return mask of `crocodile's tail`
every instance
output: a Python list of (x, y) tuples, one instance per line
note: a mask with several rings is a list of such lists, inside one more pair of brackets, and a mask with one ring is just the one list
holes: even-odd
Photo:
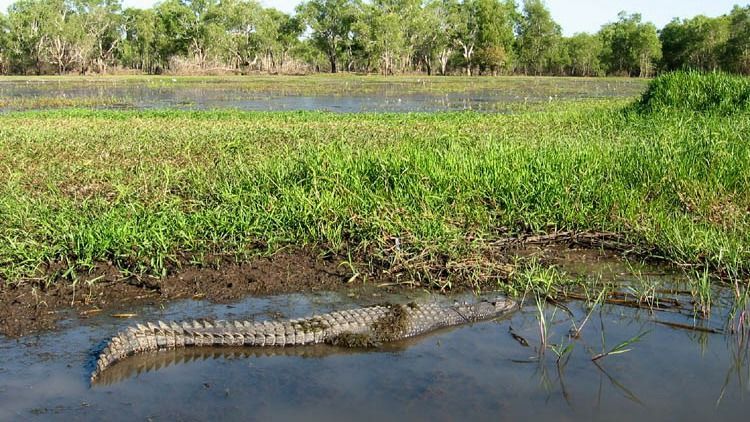
[[(160, 321), (156, 323), (138, 324), (123, 331), (112, 338), (100, 354), (91, 377), (92, 382), (104, 370), (115, 363), (135, 354), (168, 349), (197, 346), (239, 346), (248, 345), (267, 346), (275, 345), (276, 341), (275, 336), (257, 335), (251, 335), (252, 330), (247, 329), (255, 324), (248, 322), (203, 322), (195, 321), (178, 323), (174, 322), (166, 323)], [(299, 339), (298, 344), (304, 344), (306, 339)]]

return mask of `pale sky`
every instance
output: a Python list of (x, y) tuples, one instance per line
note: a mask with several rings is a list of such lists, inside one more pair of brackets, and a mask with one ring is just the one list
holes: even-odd
[[(578, 32), (597, 32), (602, 25), (615, 20), (618, 12), (624, 10), (628, 12), (638, 12), (642, 14), (645, 20), (653, 22), (660, 28), (669, 22), (673, 17), (688, 18), (700, 14), (711, 16), (717, 16), (729, 12), (734, 4), (749, 5), (748, 0), (545, 0), (554, 18), (562, 27), (566, 36)], [(300, 0), (260, 0), (264, 5), (274, 7), (286, 12), (292, 12)], [(124, 0), (125, 7), (151, 7), (157, 0)], [(14, 0), (0, 0), (0, 9), (5, 10)], [(522, 4), (521, 0), (516, 1)]]

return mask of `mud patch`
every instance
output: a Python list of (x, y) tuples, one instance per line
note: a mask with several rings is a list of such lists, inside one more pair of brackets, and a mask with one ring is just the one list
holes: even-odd
[[(0, 335), (18, 337), (37, 331), (54, 329), (57, 321), (74, 313), (83, 318), (103, 312), (116, 312), (134, 305), (164, 302), (177, 299), (205, 299), (216, 302), (235, 301), (249, 295), (265, 295), (319, 291), (336, 291), (368, 283), (388, 291), (418, 288), (444, 291), (479, 290), (496, 289), (498, 284), (512, 276), (515, 270), (511, 257), (536, 257), (542, 261), (557, 265), (575, 275), (577, 268), (568, 268), (571, 263), (580, 262), (581, 272), (591, 262), (621, 258), (625, 249), (632, 254), (633, 249), (607, 233), (580, 234), (564, 232), (543, 236), (526, 236), (498, 242), (485, 256), (469, 259), (467, 263), (419, 256), (400, 262), (361, 256), (349, 265), (344, 264), (350, 258), (310, 249), (286, 249), (267, 257), (255, 257), (241, 262), (232, 257), (215, 257), (206, 260), (210, 265), (187, 264), (191, 259), (184, 259), (185, 264), (172, 268), (166, 277), (127, 277), (112, 263), (101, 263), (86, 275), (79, 274), (77, 283), (58, 281), (46, 286), (24, 284), (0, 286)], [(59, 274), (61, 269), (53, 265), (46, 269), (47, 274)], [(369, 269), (367, 274), (352, 274), (352, 268)]]
[(306, 250), (281, 251), (269, 257), (258, 257), (246, 262), (236, 262), (228, 258), (211, 268), (186, 267), (158, 282), (158, 288), (163, 296), (170, 299), (189, 297), (198, 297), (216, 301), (227, 301), (239, 299), (247, 295), (262, 295), (295, 292), (306, 292), (320, 290), (340, 290), (352, 276), (351, 271), (341, 263), (345, 258), (333, 255), (322, 255)]
[(335, 291), (346, 287), (352, 275), (347, 266), (340, 265), (344, 259), (338, 256), (322, 255), (309, 250), (286, 250), (267, 257), (256, 257), (244, 262), (237, 262), (229, 258), (214, 263), (212, 267), (185, 266), (174, 270), (163, 279), (149, 278), (123, 277), (120, 271), (111, 264), (101, 264), (76, 283), (57, 282), (47, 286), (37, 286), (26, 284), (16, 286), (8, 285), (0, 288), (0, 334), (16, 338), (37, 331), (54, 329), (57, 321), (74, 312), (83, 317), (125, 308), (138, 304), (164, 302), (177, 299), (197, 298), (220, 302), (236, 300), (248, 295), (262, 295), (323, 290)]

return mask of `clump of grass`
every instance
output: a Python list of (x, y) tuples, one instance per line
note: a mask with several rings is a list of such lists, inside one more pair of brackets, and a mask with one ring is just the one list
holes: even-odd
[(532, 295), (538, 303), (540, 301), (544, 303), (549, 300), (554, 300), (560, 296), (564, 288), (571, 284), (578, 286), (577, 281), (569, 278), (558, 268), (552, 265), (546, 265), (537, 259), (533, 258), (528, 260), (519, 259), (515, 264), (516, 270), (503, 286), (507, 292), (513, 296), (523, 296)]
[(694, 71), (678, 71), (659, 76), (651, 82), (637, 105), (638, 110), (649, 113), (658, 112), (689, 111), (702, 113), (731, 114), (750, 109), (750, 79), (740, 76), (715, 72), (711, 73), (705, 73)]
[(703, 318), (706, 319), (710, 316), (712, 303), (712, 289), (711, 276), (707, 267), (701, 272), (696, 271), (691, 279), (691, 293), (694, 298), (696, 311), (699, 311)]

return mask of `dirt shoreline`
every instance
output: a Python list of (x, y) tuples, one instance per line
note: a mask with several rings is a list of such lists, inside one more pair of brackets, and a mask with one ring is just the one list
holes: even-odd
[[(313, 248), (292, 248), (279, 251), (269, 256), (258, 256), (241, 262), (229, 257), (214, 257), (212, 266), (188, 264), (173, 268), (163, 279), (152, 277), (125, 277), (112, 263), (101, 263), (87, 274), (79, 275), (79, 282), (60, 281), (43, 286), (26, 283), (18, 285), (0, 285), (0, 335), (18, 337), (55, 328), (58, 321), (73, 313), (85, 317), (103, 312), (116, 312), (131, 306), (161, 303), (182, 299), (204, 299), (220, 303), (234, 301), (250, 295), (264, 295), (321, 291), (338, 291), (359, 286), (364, 282), (395, 289), (431, 288), (439, 291), (436, 285), (427, 286), (415, 282), (404, 283), (403, 272), (406, 268), (388, 268), (385, 263), (379, 263), (360, 257), (348, 265), (349, 257), (323, 253)], [(548, 235), (507, 239), (496, 244), (493, 252), (477, 265), (488, 267), (492, 274), (488, 279), (496, 283), (499, 277), (507, 278), (513, 270), (508, 264), (513, 256), (538, 255), (552, 264), (565, 254), (566, 249), (577, 247), (608, 256), (619, 256), (628, 249), (608, 233), (580, 233), (560, 232)], [(451, 292), (490, 286), (478, 286), (469, 281), (451, 285)], [(446, 268), (444, 262), (442, 268), (422, 268), (438, 277), (445, 276)], [(352, 267), (361, 270), (367, 269), (368, 273), (354, 275)], [(46, 271), (49, 275), (60, 269), (51, 267)], [(460, 272), (460, 264), (452, 270)]]
[[(336, 256), (324, 256), (309, 250), (283, 250), (267, 257), (256, 257), (244, 262), (237, 262), (226, 258), (213, 267), (190, 265), (175, 269), (163, 279), (125, 277), (112, 265), (102, 263), (77, 283), (57, 282), (45, 287), (28, 284), (0, 286), (0, 335), (19, 337), (40, 331), (54, 329), (57, 321), (74, 311), (83, 317), (135, 305), (159, 303), (186, 298), (206, 299), (217, 302), (226, 302), (239, 299), (248, 295), (260, 295), (345, 289), (353, 274), (349, 267), (341, 264), (344, 258)], [(84, 280), (98, 280), (90, 284)]]

